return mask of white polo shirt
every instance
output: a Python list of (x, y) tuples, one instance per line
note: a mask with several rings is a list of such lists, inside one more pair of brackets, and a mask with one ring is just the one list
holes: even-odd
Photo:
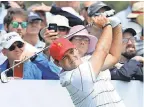
[(122, 100), (117, 93), (114, 88), (110, 81), (111, 81), (111, 78), (109, 70), (104, 71), (99, 73), (99, 74), (100, 75), (96, 76), (92, 69), (91, 65), (88, 61), (84, 61), (80, 66), (75, 69), (74, 69), (71, 71), (66, 71), (61, 73), (60, 76), (60, 81), (62, 86), (67, 88), (68, 91), (75, 106), (76, 107), (125, 107), (125, 106)]

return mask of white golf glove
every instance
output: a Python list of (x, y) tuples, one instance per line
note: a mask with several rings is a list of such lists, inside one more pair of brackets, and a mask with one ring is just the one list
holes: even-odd
[(112, 28), (113, 28), (119, 25), (121, 22), (117, 17), (113, 16), (112, 17), (108, 17), (110, 20), (110, 24), (111, 22)]

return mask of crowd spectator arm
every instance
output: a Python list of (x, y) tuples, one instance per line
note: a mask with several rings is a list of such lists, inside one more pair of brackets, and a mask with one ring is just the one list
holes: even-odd
[(142, 63), (135, 60), (129, 60), (128, 62), (123, 64), (120, 68), (115, 67), (111, 69), (110, 68), (111, 75), (111, 79), (114, 80), (118, 80), (129, 81), (133, 79), (143, 81), (143, 71), (142, 66), (143, 64)]
[(66, 17), (66, 19), (67, 17), (69, 21), (69, 25), (72, 26), (79, 25), (83, 25), (84, 24), (82, 20), (76, 16), (66, 11), (62, 10), (62, 8), (53, 6), (52, 7), (50, 11), (51, 13), (57, 15), (58, 14)]
[(71, 27), (77, 25), (83, 25), (84, 23), (81, 19), (74, 15), (66, 11), (62, 10), (62, 8), (54, 6), (47, 6), (44, 4), (40, 5), (42, 6), (35, 7), (31, 10), (36, 11), (38, 11), (43, 10), (41, 11), (49, 12), (55, 15), (59, 15), (58, 14), (66, 17), (67, 19), (68, 17), (69, 23), (69, 24)]

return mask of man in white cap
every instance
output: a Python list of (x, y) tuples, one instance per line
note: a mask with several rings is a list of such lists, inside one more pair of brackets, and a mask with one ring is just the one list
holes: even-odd
[[(1, 65), (0, 64), (0, 68), (1, 72), (5, 71), (7, 68), (8, 70), (8, 68), (13, 66), (15, 61), (20, 61), (24, 59), (25, 59), (27, 51), (25, 51), (25, 43), (21, 37), (20, 37), (18, 33), (14, 32), (10, 32), (12, 33), (8, 33), (2, 36), (4, 37), (1, 37), (1, 47), (3, 47), (2, 52), (5, 56), (7, 56), (8, 59)], [(22, 74), (22, 78), (25, 79), (42, 79), (42, 71), (39, 70), (39, 68), (37, 68), (37, 66), (29, 61), (25, 61), (27, 62), (24, 62), (23, 71), (18, 71)], [(11, 69), (7, 72), (7, 76), (13, 77), (15, 72)]]
[[(49, 22), (48, 20), (49, 23), (48, 27), (43, 28), (40, 33), (41, 37), (44, 39), (47, 44), (51, 44), (53, 40), (58, 39), (56, 38), (62, 37), (68, 34), (70, 28), (68, 20), (66, 17), (59, 15), (54, 15), (56, 16), (52, 16), (50, 20), (49, 18)], [(56, 31), (57, 29), (56, 33), (53, 28), (53, 30), (49, 30), (48, 28), (50, 24), (56, 24)]]
[[(17, 32), (19, 35), (20, 36), (23, 38), (26, 33), (27, 23), (27, 16), (26, 12), (22, 9), (18, 8), (10, 8), (8, 11), (7, 15), (5, 16), (4, 21), (5, 30), (7, 33), (10, 32)], [(37, 49), (33, 46), (30, 44), (26, 42), (25, 41), (26, 45), (26, 49), (30, 52), (31, 52), (31, 53), (30, 57), (31, 56), (36, 52), (38, 52), (38, 49)]]

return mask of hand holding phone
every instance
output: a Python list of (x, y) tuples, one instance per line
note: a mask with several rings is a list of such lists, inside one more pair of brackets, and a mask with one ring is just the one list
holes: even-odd
[(57, 32), (57, 24), (53, 23), (50, 23), (48, 27), (48, 30), (55, 30), (53, 31)]

